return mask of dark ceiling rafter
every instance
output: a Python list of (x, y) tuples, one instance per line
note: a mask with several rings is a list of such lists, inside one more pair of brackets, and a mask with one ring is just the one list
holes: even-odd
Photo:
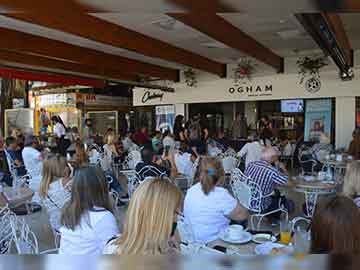
[(77, 63), (66, 62), (47, 58), (36, 55), (37, 56), (32, 55), (9, 51), (4, 50), (0, 50), (0, 63), (14, 67), (21, 65), (25, 65), (33, 67), (37, 71), (41, 70), (52, 69), (61, 70), (57, 73), (80, 73), (84, 75), (84, 76), (100, 78), (108, 80), (112, 79), (122, 81), (133, 81), (137, 78), (135, 76), (125, 75), (116, 71), (106, 70), (106, 71), (99, 67), (82, 65)]
[(317, 0), (317, 3), (319, 7), (319, 9), (325, 12), (360, 12), (360, 1), (358, 0)]
[(37, 55), (55, 59), (60, 59), (64, 61), (72, 62), (84, 65), (91, 66), (100, 67), (104, 70), (112, 69), (113, 70), (118, 70), (119, 74), (123, 73), (127, 77), (136, 77), (137, 75), (153, 77), (166, 80), (179, 81), (179, 72), (174, 69), (166, 68), (138, 61), (115, 55), (105, 53), (91, 49), (73, 45), (59, 41), (54, 40), (0, 27), (0, 36), (3, 37), (0, 43), (0, 49), (16, 51), (27, 54)]
[[(52, 10), (52, 12), (33, 12), (4, 14), (9, 17), (46, 27), (58, 30), (75, 35), (98, 42), (120, 48), (129, 50), (149, 57), (156, 58), (190, 67), (211, 73), (222, 77), (226, 77), (226, 64), (211, 60), (205, 57), (167, 43), (142, 34), (137, 32), (84, 13), (80, 13), (72, 12), (70, 7), (65, 7), (61, 10)], [(47, 6), (51, 5), (50, 1)]]
[(166, 2), (168, 2), (172, 4), (174, 4), (184, 9), (189, 12), (195, 11), (199, 11), (203, 13), (228, 13), (237, 12), (239, 11), (229, 5), (224, 3), (220, 0), (198, 0), (194, 1), (184, 0), (166, 0)]
[(330, 56), (338, 67), (342, 72), (346, 73), (350, 72), (350, 69), (353, 65), (353, 51), (345, 30), (342, 23), (341, 19), (338, 14), (322, 13), (303, 13), (301, 14), (296, 14), (296, 17), (306, 30), (312, 37), (325, 54)]
[(168, 15), (181, 22), (191, 27), (232, 48), (237, 50), (273, 67), (280, 73), (284, 72), (284, 59), (276, 54), (242, 31), (215, 13), (202, 13), (190, 12), (188, 13), (169, 13)]
[(342, 21), (338, 13), (322, 13), (322, 15), (326, 20), (328, 24), (331, 28), (335, 35), (336, 39), (343, 51), (344, 51), (347, 63), (349, 66), (353, 66), (353, 60), (354, 62), (353, 55), (353, 50), (350, 41), (346, 32)]
[(14, 12), (48, 12), (51, 10), (55, 11), (58, 10), (65, 10), (63, 9), (71, 7), (71, 10), (75, 12), (87, 13), (98, 12), (106, 12), (106, 11), (96, 7), (88, 5), (76, 0), (63, 0), (59, 1), (39, 0), (34, 1), (24, 0), (0, 0), (0, 7), (4, 7), (10, 9), (10, 11)]

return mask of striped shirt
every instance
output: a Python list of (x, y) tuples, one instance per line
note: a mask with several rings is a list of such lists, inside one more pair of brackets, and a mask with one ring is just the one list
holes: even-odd
[[(286, 185), (288, 181), (288, 176), (282, 173), (268, 162), (263, 160), (250, 163), (247, 167), (245, 171), (245, 175), (252, 179), (255, 183), (259, 185), (263, 196), (266, 196), (270, 194), (274, 191), (276, 185)], [(270, 205), (273, 200), (269, 197), (264, 199), (261, 204), (261, 209), (266, 210)]]

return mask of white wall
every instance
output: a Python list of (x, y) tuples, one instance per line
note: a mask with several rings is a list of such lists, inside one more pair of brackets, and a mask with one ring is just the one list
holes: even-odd
[(174, 104), (175, 106), (175, 115), (181, 115), (185, 116), (185, 104), (183, 103), (181, 104)]
[(335, 123), (336, 129), (336, 148), (348, 148), (349, 144), (352, 139), (352, 132), (355, 127), (355, 112), (356, 106), (355, 97), (336, 97), (336, 112), (335, 110), (336, 118)]
[[(250, 83), (243, 85), (243, 89), (252, 86), (254, 91), (250, 94), (245, 91), (241, 93), (236, 90), (233, 94), (228, 91), (235, 85), (232, 79), (213, 79), (206, 81), (199, 81), (198, 87), (194, 88), (188, 87), (184, 84), (175, 84), (175, 93), (165, 92), (162, 99), (153, 99), (142, 104), (142, 98), (146, 90), (142, 88), (136, 88), (134, 91), (134, 106), (159, 105), (185, 103), (228, 102), (243, 101), (266, 100), (273, 100), (297, 98), (315, 98), (338, 97), (348, 97), (360, 95), (359, 87), (360, 83), (360, 69), (355, 71), (356, 76), (354, 80), (346, 82), (340, 81), (338, 71), (330, 71), (321, 73), (321, 80), (322, 86), (319, 92), (313, 93), (307, 91), (304, 84), (299, 84), (300, 77), (296, 74), (277, 74), (270, 76), (260, 77), (254, 78)], [(263, 91), (266, 86), (272, 86), (272, 91), (255, 92), (256, 87), (260, 86)], [(162, 92), (155, 90), (150, 90), (151, 93), (157, 94)]]

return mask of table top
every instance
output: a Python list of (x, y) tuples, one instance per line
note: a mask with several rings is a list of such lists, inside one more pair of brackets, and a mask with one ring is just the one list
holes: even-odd
[(15, 192), (12, 187), (5, 187), (3, 191), (4, 192), (0, 194), (0, 207), (4, 207), (7, 203), (11, 207), (15, 207), (27, 201), (31, 200), (34, 194), (34, 192), (30, 189), (26, 187), (22, 187), (17, 189), (15, 194)]
[(210, 244), (206, 245), (212, 248), (216, 246), (221, 246), (235, 251), (239, 254), (248, 255), (254, 255), (255, 253), (255, 247), (260, 244), (257, 244), (251, 241), (245, 244), (236, 244), (228, 243), (220, 239), (208, 243)]
[(307, 181), (298, 179), (294, 179), (295, 184), (295, 188), (312, 188), (327, 189), (336, 188), (337, 185), (334, 183), (328, 183), (321, 181), (320, 181), (315, 178), (315, 180), (313, 181)]

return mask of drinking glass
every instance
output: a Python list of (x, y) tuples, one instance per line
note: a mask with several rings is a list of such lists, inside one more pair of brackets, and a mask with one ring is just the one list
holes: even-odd
[(280, 243), (287, 245), (291, 242), (291, 222), (289, 222), (287, 214), (283, 214), (280, 221)]
[(306, 231), (301, 229), (298, 227), (294, 234), (293, 240), (295, 253), (299, 255), (303, 255), (308, 253), (310, 249), (310, 233)]

